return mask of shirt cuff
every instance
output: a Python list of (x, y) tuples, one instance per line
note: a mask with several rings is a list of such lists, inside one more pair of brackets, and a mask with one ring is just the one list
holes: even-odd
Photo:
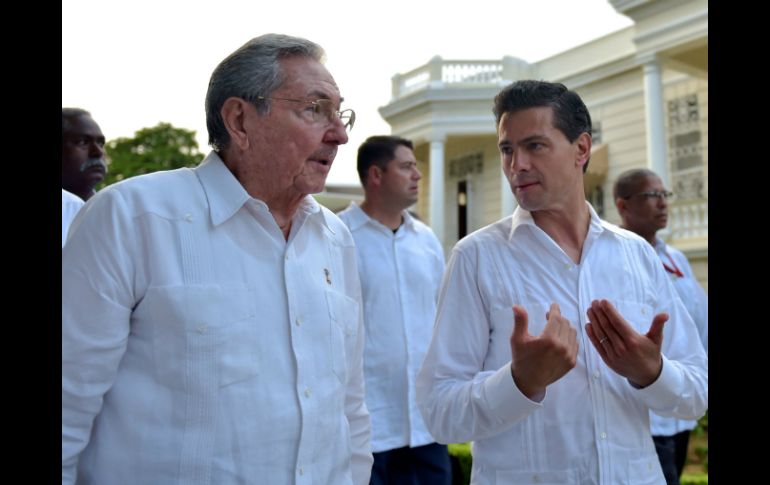
[(526, 417), (534, 411), (542, 407), (542, 402), (545, 397), (545, 392), (539, 397), (539, 402), (531, 400), (524, 395), (517, 387), (511, 373), (511, 362), (509, 362), (485, 380), (484, 385), (485, 399), (491, 412), (502, 423), (516, 422)]
[(658, 379), (648, 386), (641, 389), (636, 388), (645, 403), (652, 409), (666, 409), (674, 406), (679, 398), (679, 391), (683, 385), (683, 374), (664, 356), (662, 356), (662, 368)]

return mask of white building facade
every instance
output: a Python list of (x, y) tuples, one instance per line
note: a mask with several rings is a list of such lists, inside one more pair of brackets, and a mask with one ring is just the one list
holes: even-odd
[(603, 218), (618, 224), (619, 218), (612, 199), (612, 185), (618, 174), (630, 168), (647, 167), (657, 172), (676, 195), (669, 205), (669, 227), (661, 236), (688, 256), (698, 279), (708, 289), (708, 7), (706, 0), (609, 0), (616, 10), (634, 20), (634, 25), (532, 64), (509, 56), (499, 60), (445, 60), (437, 56), (424, 65), (392, 78), (392, 100), (379, 112), (391, 126), (392, 134), (412, 139), (423, 176), (415, 212), (432, 227), (447, 253), (461, 237), (511, 213), (516, 203), (501, 170), (492, 105), (493, 99), (503, 86), (520, 79), (540, 79), (562, 83), (579, 93), (589, 108), (594, 126), (594, 146), (585, 182), (586, 196)]

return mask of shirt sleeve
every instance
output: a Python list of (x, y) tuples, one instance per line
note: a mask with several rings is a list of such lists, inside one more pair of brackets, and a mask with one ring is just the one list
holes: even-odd
[(485, 370), (483, 366), (487, 356), (490, 331), (489, 316), (478, 285), (478, 259), (474, 247), (461, 251), (456, 247), (453, 251), (445, 273), (439, 298), (439, 305), (431, 343), (416, 381), (416, 396), (418, 405), (428, 429), (438, 442), (445, 443), (472, 441), (496, 435), (540, 408), (541, 404), (531, 401), (521, 393), (515, 385), (510, 370), (510, 361), (499, 369)]
[(686, 256), (680, 251), (675, 248), (670, 248), (670, 253), (685, 275), (684, 281), (678, 284), (676, 288), (680, 296), (698, 331), (702, 344), (708, 356), (708, 296), (698, 281)]
[[(651, 265), (653, 284), (658, 290), (656, 313), (667, 312), (670, 319), (664, 324), (664, 334), (662, 347), (663, 363), (661, 374), (654, 383), (638, 391), (642, 399), (653, 411), (662, 416), (670, 416), (682, 419), (697, 419), (704, 414), (708, 406), (708, 358), (700, 340), (696, 326), (678, 295), (670, 278), (656, 259)], [(647, 257), (657, 256), (651, 253)]]
[(101, 409), (104, 394), (110, 389), (115, 378), (120, 361), (126, 349), (133, 298), (132, 283), (133, 279), (130, 255), (129, 216), (122, 198), (117, 191), (107, 190), (100, 193), (80, 212), (73, 225), (68, 242), (62, 254), (62, 484), (73, 484), (76, 480), (78, 457), (88, 442), (94, 419)]

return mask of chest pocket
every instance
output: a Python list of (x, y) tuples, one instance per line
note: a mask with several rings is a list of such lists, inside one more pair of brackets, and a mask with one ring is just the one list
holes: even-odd
[(157, 287), (149, 289), (137, 312), (146, 317), (151, 334), (156, 375), (163, 384), (171, 388), (184, 390), (190, 386), (203, 385), (207, 382), (216, 382), (220, 387), (258, 375), (260, 370), (259, 332), (253, 291), (245, 287), (206, 286)]
[(620, 313), (638, 333), (645, 334), (649, 331), (654, 315), (654, 310), (652, 306), (634, 301), (628, 300), (618, 300), (617, 302), (613, 302)]
[(337, 376), (341, 383), (345, 384), (347, 380), (347, 356), (354, 351), (357, 338), (360, 307), (357, 301), (341, 293), (334, 291), (325, 291), (330, 323), (329, 333), (331, 353), (331, 365), (333, 373)]

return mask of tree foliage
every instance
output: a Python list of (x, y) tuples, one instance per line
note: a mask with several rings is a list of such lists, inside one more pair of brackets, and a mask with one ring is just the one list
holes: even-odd
[(169, 123), (159, 123), (157, 126), (138, 130), (133, 138), (117, 138), (106, 143), (106, 152), (110, 160), (109, 171), (101, 186), (105, 186), (133, 176), (157, 171), (196, 166), (203, 157), (198, 149), (198, 145), (195, 139), (195, 131), (174, 127)]

